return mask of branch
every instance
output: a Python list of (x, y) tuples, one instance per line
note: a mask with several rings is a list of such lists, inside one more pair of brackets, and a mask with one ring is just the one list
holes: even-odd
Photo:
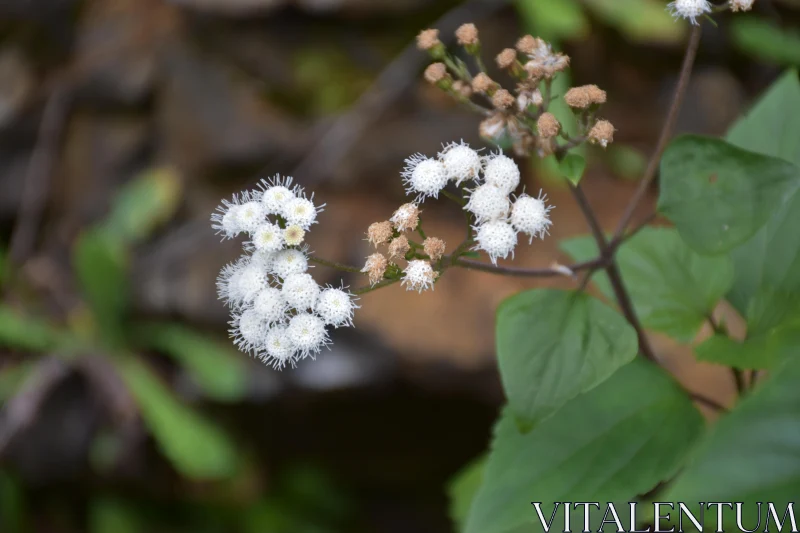
[(645, 172), (614, 233), (612, 241), (619, 239), (631, 221), (637, 206), (645, 195), (650, 184), (655, 176), (660, 160), (673, 133), (680, 109), (686, 92), (699, 45), (701, 34), (701, 26), (697, 25), (692, 27), (692, 32), (686, 50), (678, 81), (670, 108), (664, 123), (657, 145), (648, 162)]
[(308, 258), (310, 261), (318, 264), (339, 270), (352, 273), (362, 273), (362, 269), (358, 267), (348, 265), (332, 261), (326, 260), (309, 254)]
[[(576, 272), (595, 269), (604, 266), (605, 260), (601, 258), (597, 258), (593, 260), (564, 266), (560, 265), (549, 268), (524, 268), (499, 266), (472, 260), (458, 258), (451, 261), (452, 266), (494, 274), (516, 277), (550, 277), (563, 276), (574, 277)], [(446, 262), (449, 257), (445, 257)]]

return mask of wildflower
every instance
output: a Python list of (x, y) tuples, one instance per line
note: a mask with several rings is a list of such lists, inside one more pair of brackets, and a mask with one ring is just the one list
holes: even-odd
[(253, 311), (264, 321), (269, 324), (283, 321), (285, 317), (285, 313), (287, 309), (287, 304), (282, 295), (281, 290), (273, 287), (267, 287), (258, 293), (255, 298), (253, 304)]
[(304, 240), (305, 232), (300, 226), (296, 225), (291, 225), (286, 228), (283, 232), (284, 243), (285, 242), (287, 246), (297, 246), (301, 244)]
[(281, 214), (285, 204), (296, 196), (300, 191), (299, 187), (292, 187), (293, 178), (277, 175), (268, 180), (261, 180), (260, 188), (261, 190), (261, 202), (265, 210), (265, 214), (270, 215)]
[(513, 227), (506, 222), (500, 220), (496, 220), (482, 224), (475, 228), (477, 245), (472, 249), (485, 251), (489, 256), (492, 263), (496, 264), (498, 258), (506, 258), (510, 253), (513, 258), (513, 251), (517, 242), (517, 234)]
[(417, 227), (419, 223), (419, 215), (420, 211), (418, 207), (415, 203), (407, 203), (400, 206), (394, 213), (390, 219), (396, 230), (401, 232), (409, 230), (410, 231), (414, 231)]
[(444, 165), (447, 173), (447, 177), (458, 185), (467, 180), (472, 180), (478, 178), (483, 167), (483, 163), (480, 155), (467, 144), (462, 141), (461, 143), (451, 143), (445, 146), (443, 151), (439, 154), (439, 158)]
[(446, 80), (448, 81), (449, 76), (446, 67), (443, 63), (437, 62), (429, 65), (424, 72), (424, 79), (431, 84), (436, 85)]
[(462, 46), (476, 46), (479, 42), (478, 35), (478, 31), (475, 25), (471, 23), (467, 23), (460, 26), (455, 33), (458, 44)]
[(537, 128), (539, 135), (545, 138), (552, 138), (558, 135), (561, 125), (553, 114), (545, 111), (539, 118), (537, 122)]
[(482, 137), (496, 143), (502, 138), (506, 130), (506, 117), (501, 113), (497, 112), (482, 121), (479, 126), (479, 132)]
[(407, 290), (415, 290), (421, 293), (423, 290), (432, 289), (434, 282), (438, 275), (433, 269), (429, 261), (422, 260), (411, 260), (404, 271), (404, 275), (401, 284), (406, 286)]
[(471, 85), (461, 80), (458, 80), (453, 83), (452, 88), (455, 93), (462, 98), (467, 99), (471, 97), (472, 93), (472, 89)]
[(238, 212), (241, 207), (239, 198), (235, 194), (231, 201), (223, 200), (221, 205), (216, 208), (215, 212), (211, 215), (212, 227), (216, 232), (216, 234), (222, 234), (224, 239), (230, 239), (245, 231), (239, 220)]
[(330, 287), (323, 290), (320, 295), (316, 309), (316, 313), (323, 319), (326, 325), (330, 325), (338, 328), (344, 325), (353, 326), (352, 322), (355, 306), (352, 300), (351, 295), (341, 289), (333, 288)]
[(296, 225), (305, 230), (309, 230), (310, 226), (315, 223), (318, 212), (321, 212), (323, 206), (316, 207), (311, 199), (300, 197), (296, 197), (287, 201), (284, 205), (281, 214), (285, 218), (288, 225)]
[(519, 184), (521, 175), (518, 166), (511, 157), (505, 156), (500, 152), (487, 157), (484, 173), (484, 177), (485, 183), (493, 186), (499, 189), (503, 194), (507, 195), (514, 191)]
[(505, 89), (497, 89), (492, 96), (492, 103), (495, 108), (500, 109), (508, 109), (513, 106), (515, 102), (515, 98)]
[(729, 4), (731, 11), (735, 12), (742, 11), (748, 11), (753, 7), (754, 0), (730, 0)]
[(598, 120), (589, 133), (589, 140), (593, 143), (600, 144), (603, 148), (607, 147), (609, 143), (613, 142), (613, 136), (615, 129), (613, 125), (607, 120)]
[(389, 241), (393, 234), (393, 229), (391, 221), (385, 221), (383, 222), (375, 222), (368, 227), (367, 234), (367, 240), (376, 247)]
[(469, 200), (464, 209), (474, 214), (478, 223), (506, 218), (510, 209), (510, 203), (507, 194), (494, 185), (487, 183), (476, 188), (470, 195)]
[(281, 290), (283, 296), (291, 308), (299, 311), (312, 310), (315, 308), (320, 291), (320, 288), (312, 276), (306, 273), (294, 273), (284, 278)]
[(305, 273), (308, 269), (308, 260), (304, 252), (296, 249), (285, 249), (276, 253), (271, 267), (271, 272), (283, 280), (293, 274)]
[(594, 104), (601, 104), (606, 102), (606, 92), (600, 89), (595, 85), (585, 85), (587, 86), (574, 87), (568, 90), (564, 96), (564, 100), (570, 107), (578, 109), (585, 109)]
[(473, 78), (472, 83), (472, 88), (474, 92), (482, 94), (492, 94), (498, 88), (498, 84), (491, 79), (487, 74), (480, 72)]
[(247, 353), (257, 352), (264, 343), (268, 329), (268, 325), (264, 319), (253, 309), (247, 309), (234, 316), (232, 323), (231, 335), (234, 339), (234, 342), (239, 349)]
[(702, 16), (702, 15), (711, 11), (711, 4), (706, 0), (676, 0), (666, 5), (670, 13), (675, 19), (680, 18), (688, 19), (692, 24), (697, 25), (697, 17)]
[(257, 263), (251, 261), (249, 257), (245, 256), (235, 263), (227, 266), (222, 269), (217, 281), (218, 293), (220, 298), (227, 301), (229, 305), (236, 306), (253, 301), (257, 294), (268, 286), (267, 270)]
[(406, 160), (406, 166), (402, 174), (407, 188), (407, 193), (418, 193), (418, 198), (431, 197), (438, 198), (438, 194), (446, 185), (448, 180), (447, 176), (447, 172), (444, 164), (437, 160), (428, 158), (420, 154), (415, 154)]
[(250, 233), (254, 232), (262, 223), (266, 215), (265, 211), (260, 202), (252, 200), (250, 200), (239, 206), (236, 210), (236, 218), (243, 231)]
[(397, 258), (403, 258), (410, 249), (410, 245), (406, 235), (402, 235), (394, 239), (393, 239), (388, 248), (389, 257), (390, 259)]
[(532, 89), (524, 86), (519, 88), (517, 99), (517, 107), (520, 112), (524, 112), (530, 105), (539, 106), (543, 104), (543, 97), (539, 89)]
[(314, 357), (322, 348), (330, 343), (329, 337), (322, 319), (312, 314), (306, 313), (301, 313), (291, 318), (288, 325), (286, 332), (288, 338), (302, 358), (309, 357)]
[(423, 242), (423, 247), (424, 251), (429, 257), (431, 261), (438, 261), (443, 256), (447, 246), (443, 240), (435, 237), (427, 237)]
[(374, 285), (383, 279), (386, 270), (388, 265), (388, 261), (384, 255), (380, 253), (375, 253), (368, 257), (364, 266), (361, 271), (369, 275), (370, 284)]
[(511, 212), (510, 223), (515, 230), (526, 234), (530, 237), (529, 243), (536, 237), (543, 238), (548, 233), (548, 229), (551, 224), (549, 217), (549, 212), (553, 206), (545, 206), (546, 197), (540, 193), (539, 197), (535, 198), (525, 194), (520, 195), (515, 201)]
[(439, 31), (436, 29), (427, 29), (420, 32), (417, 37), (417, 45), (420, 50), (430, 51), (436, 47), (443, 46), (438, 37)]
[(277, 251), (283, 248), (284, 244), (284, 237), (283, 232), (279, 225), (269, 222), (264, 222), (255, 229), (250, 244), (255, 250), (267, 252)]
[(515, 64), (517, 60), (517, 51), (511, 48), (507, 48), (500, 52), (496, 57), (496, 62), (499, 68), (504, 69), (509, 68)]
[(264, 351), (259, 355), (262, 360), (277, 369), (282, 369), (288, 361), (293, 367), (295, 363), (296, 349), (287, 333), (287, 327), (283, 325), (275, 325), (269, 329), (265, 336)]
[(566, 69), (569, 64), (569, 57), (560, 53), (554, 53), (550, 44), (541, 39), (526, 35), (517, 42), (517, 50), (522, 53), (528, 56), (529, 60), (523, 67), (533, 79), (551, 78), (557, 73)]

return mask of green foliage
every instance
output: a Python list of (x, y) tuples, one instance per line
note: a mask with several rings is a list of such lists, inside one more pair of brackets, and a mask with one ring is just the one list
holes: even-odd
[(240, 400), (247, 391), (247, 371), (245, 367), (246, 362), (237, 351), (232, 348), (230, 343), (222, 344), (217, 341), (179, 324), (161, 324), (155, 323), (136, 328), (137, 343), (144, 347), (155, 349), (174, 358), (185, 368), (196, 383), (211, 398), (226, 402)]
[(571, 399), (595, 387), (613, 374), (619, 368), (634, 358), (637, 352), (637, 340), (635, 332), (620, 315), (596, 299), (584, 293), (547, 289), (525, 291), (505, 300), (498, 309), (496, 333), (497, 353), (501, 377), (511, 411), (522, 427), (529, 428), (550, 416)]
[[(701, 256), (689, 248), (673, 228), (645, 228), (622, 245), (617, 254), (617, 263), (638, 315), (645, 327), (669, 335), (678, 340), (688, 342), (695, 338), (698, 331), (730, 288), (733, 280), (733, 266), (731, 260), (724, 256)], [(586, 261), (598, 256), (599, 251), (591, 235), (563, 241), (560, 246), (577, 261)], [(596, 274), (598, 286), (607, 298), (613, 298), (613, 293), (605, 272)]]
[(741, 15), (730, 19), (730, 29), (732, 40), (742, 50), (755, 57), (780, 64), (800, 65), (800, 31), (796, 28), (783, 28), (770, 21), (754, 16)]
[(222, 429), (178, 401), (168, 387), (152, 371), (146, 364), (133, 357), (118, 357), (113, 360), (126, 384), (131, 391), (140, 409), (141, 415), (160, 448), (180, 473), (190, 479), (205, 480), (230, 478), (238, 472), (238, 459), (235, 446)]
[[(688, 465), (665, 496), (666, 501), (696, 502), (701, 501), (732, 502), (774, 502), (781, 515), (790, 501), (796, 502), (800, 489), (800, 426), (796, 423), (800, 415), (800, 358), (796, 354), (779, 367), (771, 378), (740, 403), (734, 411), (717, 422), (697, 447)], [(745, 511), (755, 511), (755, 505), (744, 505)], [(745, 525), (756, 522), (746, 514)], [(712, 522), (714, 513), (706, 513), (707, 518)], [(734, 518), (728, 515), (729, 523)]]
[(583, 11), (582, 5), (576, 0), (564, 0), (557, 2), (553, 2), (546, 0), (516, 0), (516, 6), (525, 27), (532, 33), (550, 42), (583, 37), (589, 32), (589, 22)]
[(615, 175), (624, 179), (631, 180), (637, 180), (642, 177), (647, 165), (647, 157), (639, 150), (627, 145), (614, 143), (607, 148), (604, 161)]
[(42, 319), (26, 316), (6, 305), (0, 305), (0, 345), (9, 348), (34, 352), (46, 352), (59, 346), (64, 340), (64, 334), (58, 329)]
[(106, 498), (101, 498), (92, 502), (89, 511), (89, 533), (139, 533), (146, 530), (141, 523), (139, 511), (125, 502), (118, 499)]
[(784, 160), (747, 151), (718, 139), (687, 135), (678, 138), (670, 144), (661, 161), (661, 190), (658, 203), (659, 210), (673, 222), (687, 244), (700, 253), (716, 254), (728, 251), (752, 237), (767, 221), (786, 196), (796, 190), (800, 182), (800, 169)]
[(483, 481), (487, 456), (481, 456), (463, 468), (458, 473), (450, 482), (448, 488), (448, 492), (450, 503), (450, 516), (457, 526), (459, 531), (463, 530), (470, 509), (476, 495)]
[(580, 182), (584, 174), (586, 167), (586, 162), (585, 158), (577, 154), (568, 154), (559, 164), (559, 170), (561, 174), (573, 184), (576, 185)]
[(480, 488), (470, 509), (465, 533), (499, 533), (531, 531), (538, 522), (530, 502), (542, 502), (547, 517), (555, 501), (629, 501), (648, 491), (660, 482), (673, 476), (704, 427), (702, 418), (680, 387), (659, 368), (640, 358), (622, 368), (599, 386), (567, 403), (557, 414), (538, 425), (527, 434), (521, 434), (509, 413), (505, 413), (498, 424)]

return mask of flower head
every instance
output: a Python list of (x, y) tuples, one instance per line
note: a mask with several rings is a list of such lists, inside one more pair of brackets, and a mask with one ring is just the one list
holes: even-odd
[(513, 252), (517, 242), (517, 234), (513, 227), (508, 223), (500, 220), (495, 220), (480, 225), (475, 228), (476, 232), (475, 240), (478, 244), (472, 249), (485, 251), (489, 256), (492, 263), (496, 264), (498, 258), (506, 258), (510, 253), (513, 258)]
[(414, 231), (417, 227), (419, 223), (419, 215), (420, 211), (418, 207), (415, 203), (407, 203), (402, 205), (395, 211), (390, 220), (396, 230), (400, 232), (409, 231)]
[(437, 198), (440, 191), (446, 186), (448, 179), (446, 168), (443, 163), (435, 159), (428, 158), (421, 154), (415, 154), (406, 160), (406, 166), (402, 174), (406, 187), (407, 193), (417, 193), (417, 197), (421, 200), (427, 197), (432, 197)]
[(605, 103), (607, 99), (607, 93), (595, 85), (586, 85), (584, 86), (570, 88), (564, 95), (564, 99), (568, 106), (575, 109), (585, 109), (592, 105), (596, 105)]
[(277, 175), (267, 180), (261, 180), (259, 187), (261, 190), (261, 202), (267, 215), (281, 214), (284, 206), (288, 201), (296, 197), (302, 190), (297, 186), (292, 187), (293, 178), (289, 176), (283, 177)]
[(569, 57), (563, 54), (553, 52), (551, 45), (544, 40), (527, 35), (520, 39), (517, 43), (517, 50), (522, 53), (528, 56), (529, 60), (524, 66), (525, 69), (533, 79), (551, 78), (557, 73), (566, 69), (569, 64)]
[(309, 230), (311, 225), (315, 223), (318, 212), (321, 212), (323, 206), (316, 207), (312, 200), (302, 197), (296, 197), (287, 201), (284, 205), (281, 213), (286, 220), (287, 225), (294, 225), (298, 226), (304, 230)]
[(549, 212), (553, 206), (545, 206), (546, 197), (541, 194), (537, 199), (524, 193), (516, 199), (513, 206), (510, 219), (510, 223), (515, 230), (527, 234), (530, 238), (530, 242), (536, 237), (543, 238), (548, 233), (548, 229), (551, 224), (549, 217)]
[(729, 4), (731, 11), (735, 12), (740, 11), (748, 11), (753, 7), (754, 0), (730, 0)]
[(216, 208), (215, 212), (211, 214), (212, 227), (217, 234), (222, 234), (223, 239), (230, 239), (245, 231), (240, 222), (238, 212), (241, 206), (240, 198), (234, 194), (231, 200), (223, 200), (220, 206)]
[(269, 222), (264, 222), (256, 228), (252, 235), (251, 245), (255, 250), (267, 252), (274, 252), (282, 249), (284, 245), (284, 237), (283, 230), (276, 224)]
[(281, 369), (288, 363), (295, 366), (296, 349), (287, 333), (287, 327), (283, 325), (275, 325), (268, 330), (265, 336), (265, 340), (263, 350), (259, 355), (262, 360), (276, 369)]
[(287, 276), (283, 281), (281, 291), (284, 298), (290, 307), (299, 311), (314, 310), (320, 291), (320, 287), (310, 274), (304, 273), (295, 273)]
[(368, 227), (367, 234), (367, 240), (376, 247), (389, 241), (393, 234), (393, 229), (391, 221), (384, 221), (382, 222), (377, 222), (373, 223)]
[(427, 237), (423, 242), (423, 248), (425, 253), (430, 257), (431, 261), (438, 261), (443, 256), (447, 246), (443, 240), (435, 237)]
[(598, 120), (589, 133), (589, 139), (592, 144), (600, 144), (603, 148), (607, 147), (609, 143), (613, 142), (613, 137), (615, 130), (614, 126), (608, 120)]
[(553, 138), (559, 134), (561, 127), (560, 123), (552, 113), (546, 112), (539, 117), (537, 124), (538, 134), (545, 138)]
[(503, 194), (507, 195), (514, 191), (519, 184), (521, 175), (518, 167), (514, 160), (500, 153), (488, 155), (487, 159), (484, 174), (485, 183), (493, 186), (500, 190)]
[(258, 293), (255, 298), (253, 304), (253, 310), (261, 319), (270, 324), (283, 321), (285, 317), (285, 313), (287, 309), (287, 304), (279, 289), (272, 287), (267, 287)]
[(291, 318), (289, 322), (286, 332), (287, 337), (303, 359), (309, 356), (313, 358), (322, 348), (330, 343), (329, 337), (323, 321), (320, 317), (307, 313), (301, 313)]
[(439, 155), (439, 160), (444, 164), (447, 174), (448, 179), (453, 181), (459, 186), (464, 180), (473, 180), (478, 178), (483, 168), (483, 162), (479, 154), (467, 144), (462, 142), (460, 143), (452, 143), (445, 146), (443, 151)]
[(407, 290), (415, 290), (421, 293), (424, 290), (433, 289), (434, 282), (439, 275), (433, 269), (429, 261), (422, 260), (411, 260), (404, 271), (404, 275), (401, 284), (406, 286)]
[(232, 327), (230, 332), (235, 344), (243, 351), (248, 353), (257, 352), (265, 342), (269, 324), (253, 309), (247, 309), (235, 315), (231, 323)]
[(675, 19), (680, 18), (688, 19), (692, 24), (697, 25), (697, 18), (711, 11), (711, 4), (706, 0), (676, 0), (666, 5), (670, 13)]
[(376, 253), (367, 257), (365, 265), (361, 271), (369, 274), (369, 280), (371, 285), (374, 285), (382, 280), (388, 265), (388, 261), (384, 255), (380, 253)]
[(230, 306), (237, 306), (252, 302), (258, 293), (268, 286), (268, 271), (257, 262), (252, 262), (249, 256), (244, 256), (235, 263), (224, 266), (217, 280), (218, 295), (222, 299), (227, 301)]
[(235, 212), (238, 223), (242, 230), (249, 233), (253, 232), (264, 222), (266, 214), (264, 209), (260, 202), (255, 200), (250, 200), (238, 206)]
[(472, 213), (479, 223), (486, 221), (502, 219), (506, 218), (510, 209), (510, 201), (506, 193), (492, 184), (487, 183), (476, 188), (470, 195), (469, 200), (464, 209)]
[(323, 290), (320, 295), (317, 303), (316, 312), (324, 321), (326, 325), (330, 325), (338, 328), (345, 325), (352, 326), (352, 322), (354, 311), (356, 307), (350, 294), (341, 289), (329, 287)]
[(420, 32), (417, 37), (417, 45), (419, 49), (424, 50), (430, 50), (437, 46), (441, 46), (442, 44), (438, 37), (439, 31), (436, 29), (427, 29)]
[(305, 273), (308, 269), (308, 260), (306, 255), (303, 251), (296, 249), (285, 249), (276, 253), (271, 269), (272, 273), (282, 279), (285, 279), (293, 274)]
[(410, 245), (408, 239), (405, 235), (402, 235), (394, 239), (393, 239), (388, 248), (389, 257), (390, 259), (397, 258), (403, 258), (410, 249)]
[(297, 246), (301, 244), (304, 240), (305, 235), (305, 231), (300, 226), (296, 225), (291, 225), (284, 229), (283, 232), (284, 241), (287, 246)]

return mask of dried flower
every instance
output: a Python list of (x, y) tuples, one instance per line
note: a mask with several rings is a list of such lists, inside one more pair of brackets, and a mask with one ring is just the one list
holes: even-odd
[(406, 286), (407, 290), (415, 290), (421, 293), (424, 290), (433, 289), (434, 282), (438, 276), (431, 266), (430, 262), (423, 260), (411, 260), (404, 271), (404, 275), (400, 284)]
[(578, 109), (585, 109), (594, 104), (601, 104), (606, 102), (606, 92), (600, 89), (595, 85), (586, 85), (584, 86), (571, 88), (564, 94), (564, 100), (570, 107)]
[(444, 165), (446, 169), (448, 178), (459, 185), (466, 180), (472, 180), (478, 178), (483, 167), (483, 163), (480, 155), (467, 144), (462, 141), (461, 143), (452, 143), (445, 145), (443, 151), (438, 154), (439, 159)]
[(444, 241), (435, 237), (427, 237), (423, 242), (423, 248), (425, 253), (429, 256), (431, 261), (438, 261), (443, 256), (446, 249), (446, 245)]
[(535, 198), (525, 194), (520, 195), (514, 203), (511, 214), (510, 221), (512, 226), (516, 231), (527, 234), (530, 238), (529, 243), (536, 237), (543, 238), (551, 224), (549, 217), (549, 212), (553, 206), (545, 206), (546, 197), (540, 192), (539, 198)]
[(589, 133), (589, 140), (593, 143), (600, 144), (603, 148), (607, 147), (609, 143), (613, 142), (613, 137), (615, 130), (614, 126), (608, 120), (598, 120)]
[(517, 234), (513, 227), (508, 223), (501, 220), (495, 220), (480, 225), (475, 228), (476, 232), (475, 239), (477, 243), (473, 249), (486, 251), (492, 263), (496, 264), (498, 258), (506, 258), (510, 253), (513, 258), (513, 252), (517, 242)]
[(482, 137), (496, 143), (502, 138), (506, 130), (506, 126), (507, 120), (503, 113), (497, 112), (482, 121), (479, 126), (479, 132)]
[(561, 126), (559, 122), (553, 114), (545, 111), (539, 118), (537, 122), (537, 128), (539, 135), (545, 138), (551, 138), (556, 137), (559, 133)]
[(538, 47), (539, 39), (535, 38), (531, 35), (525, 35), (518, 40), (516, 44), (516, 49), (521, 53), (528, 55), (533, 54)]
[(376, 222), (370, 225), (367, 232), (368, 237), (367, 240), (376, 247), (389, 241), (393, 234), (393, 230), (392, 223), (388, 221)]
[(676, 0), (667, 4), (667, 8), (672, 16), (676, 19), (681, 18), (688, 19), (692, 24), (697, 25), (698, 23), (696, 19), (706, 13), (711, 12), (711, 4), (706, 0)]
[(427, 29), (420, 32), (417, 37), (417, 45), (420, 50), (430, 51), (431, 50), (438, 46), (443, 46), (438, 37), (439, 33), (438, 29)]
[(446, 80), (451, 81), (445, 65), (439, 62), (437, 62), (429, 65), (424, 72), (424, 77), (427, 82), (435, 85)]
[(566, 69), (569, 64), (569, 57), (563, 54), (553, 52), (551, 45), (542, 39), (533, 37), (529, 35), (519, 40), (517, 44), (517, 49), (528, 56), (529, 60), (524, 66), (529, 75), (532, 79), (537, 80), (544, 78), (551, 78), (557, 73)]
[(419, 223), (419, 207), (414, 203), (406, 203), (399, 207), (393, 214), (390, 220), (396, 230), (400, 232), (407, 231), (414, 231), (417, 227)]
[(404, 234), (392, 240), (388, 247), (389, 259), (398, 258), (403, 258), (410, 249), (410, 245), (408, 239)]
[(443, 163), (437, 160), (429, 158), (421, 154), (416, 154), (406, 159), (406, 166), (402, 174), (406, 187), (407, 194), (417, 193), (417, 197), (420, 201), (427, 197), (431, 197), (438, 198), (438, 194), (446, 185), (448, 180), (447, 173)]
[(492, 94), (498, 88), (498, 84), (490, 78), (487, 74), (480, 72), (472, 79), (472, 90), (477, 93), (482, 94)]
[(514, 191), (519, 184), (521, 176), (519, 168), (513, 159), (502, 154), (502, 152), (493, 153), (486, 157), (484, 176), (485, 183), (494, 186), (503, 194), (507, 195)]
[(508, 109), (514, 105), (515, 99), (510, 92), (505, 89), (498, 89), (492, 96), (492, 103), (495, 108), (500, 109)]
[(365, 265), (361, 271), (368, 274), (371, 285), (374, 285), (383, 279), (386, 270), (388, 265), (388, 261), (384, 255), (380, 253), (376, 253), (367, 257)]
[(476, 27), (473, 23), (467, 23), (460, 26), (455, 33), (458, 44), (464, 46), (470, 46), (477, 45), (479, 41), (478, 36), (478, 31)]
[(742, 11), (749, 11), (752, 7), (754, 3), (754, 0), (730, 0), (729, 4), (731, 11), (735, 12)]
[(507, 48), (500, 52), (496, 57), (496, 62), (499, 68), (503, 69), (507, 69), (513, 66), (517, 61), (517, 51), (511, 48)]

